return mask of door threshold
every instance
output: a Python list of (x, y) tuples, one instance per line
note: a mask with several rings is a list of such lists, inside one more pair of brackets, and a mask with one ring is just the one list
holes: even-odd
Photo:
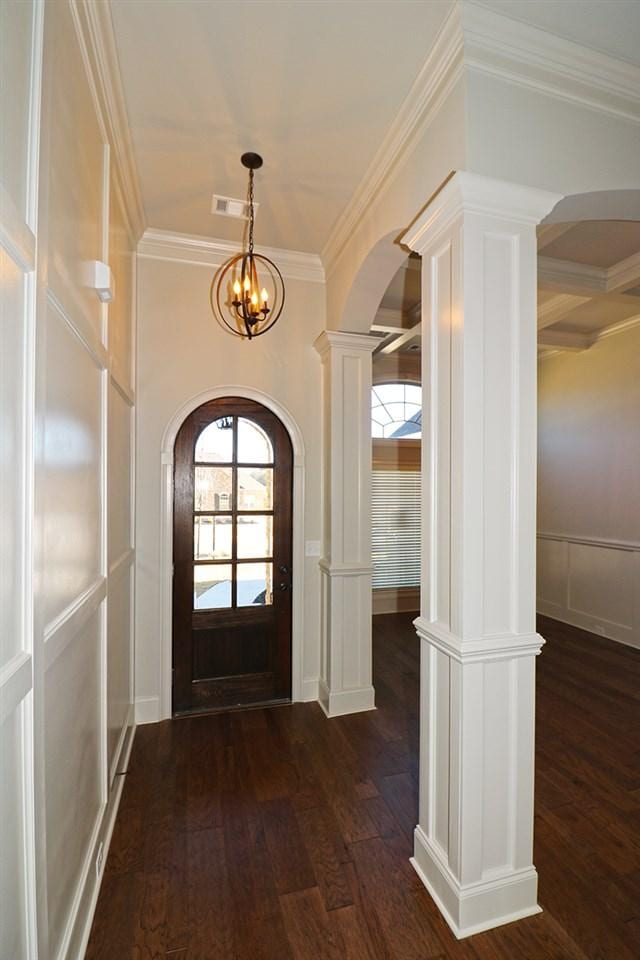
[(181, 719), (213, 715), (234, 712), (248, 711), (293, 704), (291, 697), (281, 699), (264, 701), (247, 704), (240, 704), (201, 709), (179, 711), (172, 713), (172, 719)]

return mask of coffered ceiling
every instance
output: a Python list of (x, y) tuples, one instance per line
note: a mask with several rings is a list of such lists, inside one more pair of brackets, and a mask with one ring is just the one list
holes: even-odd
[[(538, 343), (540, 354), (560, 350), (583, 351), (602, 338), (640, 320), (640, 223), (625, 221), (601, 221), (545, 226), (538, 229)], [(376, 354), (384, 355), (415, 350), (420, 341), (420, 261), (412, 256), (397, 272), (382, 300), (372, 328), (381, 338)]]

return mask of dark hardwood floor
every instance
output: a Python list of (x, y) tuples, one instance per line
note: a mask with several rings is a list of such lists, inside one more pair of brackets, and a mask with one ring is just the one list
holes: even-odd
[(639, 960), (640, 950), (640, 653), (549, 620), (539, 625), (548, 642), (538, 660), (536, 837), (535, 861), (540, 877), (541, 915), (459, 942), (455, 940), (408, 862), (417, 808), (418, 643), (408, 615), (375, 617), (375, 682), (378, 711), (328, 721), (315, 703), (174, 721), (138, 728), (86, 957), (113, 960), (228, 960), (537, 960)]

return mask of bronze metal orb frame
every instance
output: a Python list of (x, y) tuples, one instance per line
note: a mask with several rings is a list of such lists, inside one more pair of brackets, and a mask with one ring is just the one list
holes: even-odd
[[(210, 301), (212, 310), (217, 319), (233, 334), (244, 339), (252, 339), (262, 335), (270, 330), (281, 316), (285, 301), (285, 288), (282, 275), (276, 264), (264, 255), (252, 251), (238, 254), (226, 261), (214, 276), (210, 290)], [(274, 291), (272, 306), (252, 304), (250, 299), (243, 295), (245, 282), (245, 277), (249, 279), (252, 289), (258, 289), (258, 267), (263, 268), (263, 281), (265, 273), (269, 278)], [(233, 290), (234, 274), (241, 287), (241, 295), (236, 294)]]

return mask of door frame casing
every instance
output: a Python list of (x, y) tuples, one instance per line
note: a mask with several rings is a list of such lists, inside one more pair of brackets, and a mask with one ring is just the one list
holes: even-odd
[(173, 562), (174, 447), (178, 432), (185, 419), (199, 407), (207, 402), (225, 397), (239, 397), (260, 403), (278, 417), (286, 429), (291, 441), (293, 453), (292, 619), (291, 674), (291, 695), (293, 701), (306, 700), (303, 678), (304, 646), (304, 467), (305, 458), (302, 433), (289, 411), (273, 397), (252, 387), (234, 384), (213, 387), (190, 398), (174, 413), (163, 434), (161, 449), (161, 536), (160, 540), (161, 608), (160, 636), (161, 640), (160, 720), (172, 718)]

